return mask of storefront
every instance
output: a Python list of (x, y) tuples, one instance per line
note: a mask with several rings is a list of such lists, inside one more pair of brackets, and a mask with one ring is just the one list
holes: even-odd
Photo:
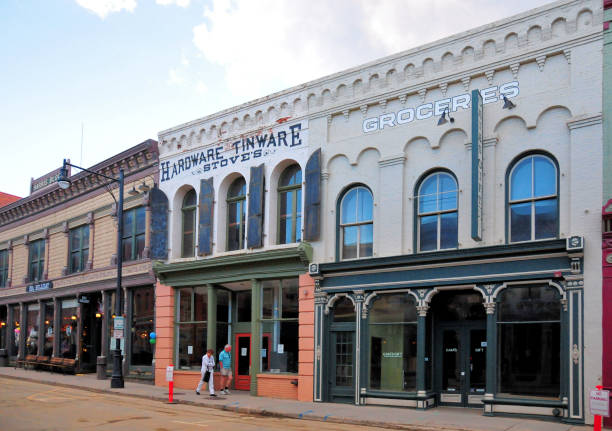
[(472, 407), (484, 407), (485, 414), (520, 413), (569, 419), (580, 412), (582, 369), (577, 347), (582, 344), (582, 284), (581, 279), (582, 257), (582, 238), (574, 237), (567, 240), (554, 240), (532, 244), (486, 247), (473, 250), (436, 252), (423, 256), (413, 255), (324, 264), (311, 267), (311, 275), (316, 276), (316, 324), (315, 347), (326, 360), (315, 360), (315, 400), (371, 405), (379, 404), (425, 408), (441, 405)]

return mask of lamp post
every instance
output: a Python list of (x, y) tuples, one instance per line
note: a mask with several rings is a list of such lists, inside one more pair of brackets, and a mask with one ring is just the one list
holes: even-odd
[[(60, 188), (67, 189), (71, 186), (71, 181), (67, 174), (66, 166), (70, 166), (109, 180), (118, 183), (119, 193), (119, 199), (114, 201), (117, 205), (117, 217), (118, 221), (117, 238), (117, 272), (115, 302), (115, 316), (122, 316), (121, 295), (122, 265), (123, 261), (122, 250), (123, 224), (123, 203), (124, 173), (123, 169), (119, 169), (119, 177), (115, 178), (104, 175), (75, 165), (70, 163), (65, 159), (57, 182)], [(113, 353), (113, 370), (111, 380), (111, 388), (124, 388), (124, 382), (122, 368), (122, 360), (120, 338), (116, 338), (116, 344)]]

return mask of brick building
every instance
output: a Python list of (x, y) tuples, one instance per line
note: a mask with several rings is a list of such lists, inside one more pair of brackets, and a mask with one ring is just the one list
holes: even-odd
[[(32, 181), (32, 195), (0, 208), (0, 348), (7, 348), (10, 361), (14, 363), (28, 356), (59, 357), (75, 360), (76, 370), (82, 372), (95, 371), (97, 356), (109, 356), (116, 284), (117, 234), (116, 206), (113, 196), (117, 196), (116, 184), (107, 185), (104, 179), (83, 171), (71, 176), (72, 184), (66, 191), (59, 188), (56, 181), (58, 170)], [(127, 320), (131, 331), (123, 344), (125, 373), (134, 377), (151, 378), (154, 347), (148, 339), (154, 327), (155, 279), (151, 271), (151, 206), (154, 201), (158, 154), (156, 141), (148, 140), (88, 169), (115, 177), (121, 167), (125, 172), (125, 190), (123, 252), (123, 298)]]

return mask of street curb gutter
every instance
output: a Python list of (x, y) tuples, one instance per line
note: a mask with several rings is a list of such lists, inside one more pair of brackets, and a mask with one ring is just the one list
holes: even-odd
[[(361, 420), (348, 417), (337, 417), (321, 416), (311, 413), (304, 415), (297, 413), (285, 413), (267, 410), (262, 408), (240, 407), (211, 403), (180, 400), (175, 397), (173, 403), (199, 407), (211, 408), (245, 414), (269, 417), (297, 419), (323, 422), (349, 424), (355, 425), (393, 429), (408, 431), (474, 431), (473, 429), (440, 427), (394, 423), (381, 421)], [(81, 390), (97, 393), (111, 394), (115, 395), (166, 402), (166, 398), (153, 395), (146, 395), (124, 392), (120, 390), (100, 389), (45, 380), (13, 376), (0, 373), (0, 377), (31, 382), (35, 383)]]

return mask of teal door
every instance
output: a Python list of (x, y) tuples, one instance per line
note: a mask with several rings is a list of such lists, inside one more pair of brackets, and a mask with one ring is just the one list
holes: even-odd
[(355, 330), (339, 330), (330, 332), (330, 351), (329, 374), (330, 378), (329, 385), (330, 401), (335, 402), (354, 403), (355, 397), (355, 374), (357, 371), (355, 367)]
[(486, 328), (482, 322), (457, 322), (453, 324), (439, 325), (436, 331), (435, 373), (436, 390), (439, 395), (439, 404), (444, 405), (465, 406), (482, 406), (480, 401), (485, 391), (486, 363)]

